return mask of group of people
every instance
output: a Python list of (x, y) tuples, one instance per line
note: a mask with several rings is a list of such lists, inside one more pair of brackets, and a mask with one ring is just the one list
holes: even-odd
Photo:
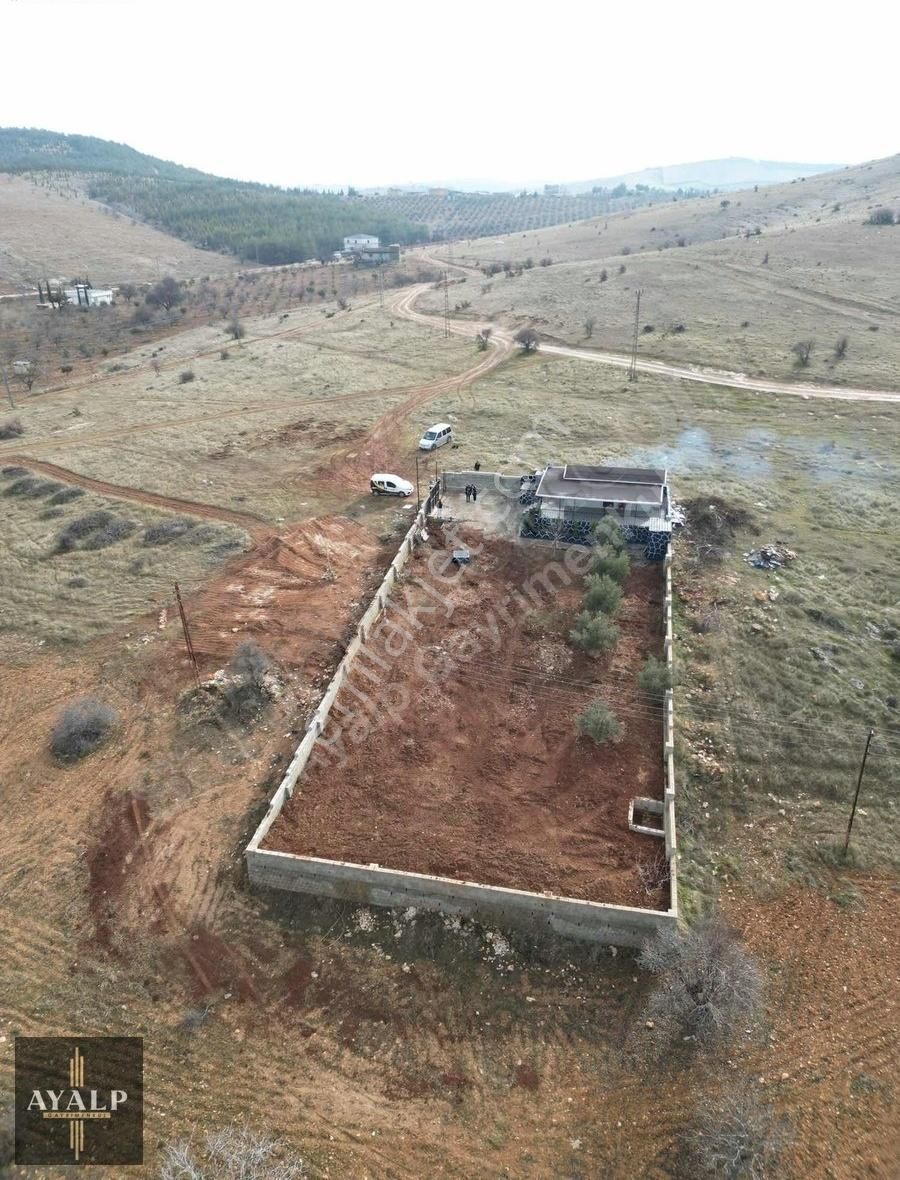
[(477, 494), (478, 490), (476, 486), (471, 484), (465, 486), (466, 503), (477, 501)]

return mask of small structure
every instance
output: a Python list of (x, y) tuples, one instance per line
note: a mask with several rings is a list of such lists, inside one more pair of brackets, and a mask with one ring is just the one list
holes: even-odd
[(359, 249), (370, 249), (379, 247), (380, 243), (379, 237), (373, 235), (363, 234), (354, 234), (343, 238), (343, 249), (345, 253), (351, 253)]
[(69, 303), (82, 307), (110, 306), (113, 302), (113, 289), (100, 289), (94, 288), (87, 283), (77, 283), (74, 287), (64, 289), (64, 295)]
[(374, 266), (400, 262), (400, 244), (395, 243), (383, 246), (376, 245), (372, 247), (358, 247), (351, 251), (349, 255), (355, 265)]
[(593, 526), (606, 516), (612, 516), (620, 526), (627, 541), (645, 545), (645, 555), (651, 559), (661, 560), (667, 551), (673, 525), (667, 471), (660, 469), (567, 465), (560, 466), (547, 465), (533, 493), (529, 492), (521, 499), (533, 505), (526, 516), (522, 535), (589, 543)]
[(544, 197), (558, 197), (563, 195), (564, 191), (563, 187), (559, 184), (545, 184), (543, 188)]

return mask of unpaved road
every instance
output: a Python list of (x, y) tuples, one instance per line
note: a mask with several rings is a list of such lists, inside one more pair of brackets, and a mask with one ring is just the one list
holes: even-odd
[[(638, 359), (636, 366), (638, 372), (715, 386), (760, 393), (832, 400), (900, 403), (900, 392), (894, 391), (795, 383), (765, 378), (755, 378), (738, 372), (708, 368), (697, 365), (680, 365), (652, 359)], [(540, 352), (627, 370), (632, 363), (629, 355), (605, 351), (541, 342)], [(424, 258), (435, 265), (467, 274), (479, 273), (472, 268), (425, 254)], [(480, 325), (469, 322), (451, 322), (451, 330), (473, 335), (480, 331)], [(414, 312), (406, 316), (417, 321), (434, 323), (437, 317)], [(495, 335), (511, 341), (509, 334), (495, 329)], [(399, 315), (407, 314), (406, 303), (397, 308)], [(427, 287), (419, 287), (413, 299)]]

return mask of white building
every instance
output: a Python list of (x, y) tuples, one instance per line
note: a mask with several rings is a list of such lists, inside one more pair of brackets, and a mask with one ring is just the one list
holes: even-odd
[(362, 234), (355, 234), (343, 238), (345, 252), (352, 252), (359, 249), (374, 249), (379, 247), (380, 241), (377, 236)]
[(89, 287), (85, 284), (78, 283), (75, 287), (65, 289), (64, 294), (69, 303), (78, 306), (97, 307), (95, 306), (109, 305), (113, 304), (113, 289), (100, 289)]

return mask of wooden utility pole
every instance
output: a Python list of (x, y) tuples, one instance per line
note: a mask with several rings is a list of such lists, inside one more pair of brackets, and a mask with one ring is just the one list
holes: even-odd
[(852, 807), (847, 829), (843, 853), (845, 859), (847, 854), (860, 791), (871, 741), (875, 733), (875, 729), (869, 729), (859, 773)]
[(198, 663), (193, 646), (188, 623), (180, 591), (179, 583), (175, 582), (174, 587), (184, 635), (187, 652), (193, 669), (196, 685), (199, 690), (201, 682)]
[(0, 375), (2, 375), (3, 380), (10, 405), (13, 409), (17, 409), (11, 390), (5, 367), (0, 363)]
[(636, 366), (637, 360), (640, 307), (642, 290), (638, 289), (636, 295), (636, 304), (633, 335), (631, 362), (628, 377), (631, 382), (637, 379), (637, 370)]

